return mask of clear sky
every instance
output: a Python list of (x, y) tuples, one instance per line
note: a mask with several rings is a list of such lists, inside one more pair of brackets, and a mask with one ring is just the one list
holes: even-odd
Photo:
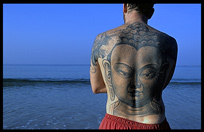
[[(3, 4), (3, 64), (90, 64), (91, 51), (94, 40), (98, 34), (124, 24), (122, 9), (122, 4)], [(155, 11), (148, 23), (151, 26), (159, 30), (168, 34), (176, 39), (178, 44), (178, 54), (177, 65), (201, 65), (201, 4), (154, 4)]]

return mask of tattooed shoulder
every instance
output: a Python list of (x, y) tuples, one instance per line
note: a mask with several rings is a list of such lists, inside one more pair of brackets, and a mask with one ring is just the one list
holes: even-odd
[(109, 30), (111, 31), (104, 32), (98, 35), (97, 36), (95, 40), (94, 39), (94, 43), (92, 49), (91, 61), (94, 66), (96, 66), (96, 61), (97, 63), (98, 58), (102, 58), (102, 59), (108, 55), (109, 54), (109, 50), (110, 50), (113, 44), (117, 43), (117, 41), (119, 39), (115, 39), (118, 38), (117, 32), (119, 30)]

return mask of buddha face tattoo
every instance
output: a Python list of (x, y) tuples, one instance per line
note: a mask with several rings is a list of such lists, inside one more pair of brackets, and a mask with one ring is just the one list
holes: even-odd
[[(151, 31), (144, 24), (135, 22), (129, 25), (125, 29), (121, 29), (110, 34), (103, 33), (102, 35), (95, 40), (95, 44), (93, 49), (93, 53), (92, 62), (94, 66), (98, 58), (102, 58), (103, 62), (102, 63), (105, 73), (105, 79), (109, 92), (109, 98), (113, 103), (114, 109), (122, 104), (129, 106), (134, 109), (142, 107), (149, 103), (158, 113), (160, 107), (157, 102), (158, 102), (161, 95), (162, 90), (164, 86), (166, 78), (166, 72), (169, 67), (168, 57), (173, 58), (173, 60), (176, 60), (176, 53), (174, 52), (176, 48), (168, 38), (165, 34), (162, 34)], [(112, 47), (110, 46), (113, 42), (115, 43)]]
[(124, 103), (134, 108), (142, 107), (143, 106), (149, 102), (154, 97), (154, 93), (157, 86), (159, 71), (161, 63), (160, 55), (157, 48), (149, 46), (142, 47), (138, 50), (133, 47), (133, 46), (125, 44), (120, 44), (115, 47), (111, 53), (115, 56), (111, 56), (111, 64), (110, 69), (111, 73), (110, 78), (111, 78), (113, 91), (119, 100)]
[(143, 106), (152, 101), (155, 96), (159, 97), (158, 94), (162, 92), (160, 85), (164, 77), (162, 74), (168, 66), (164, 58), (166, 57), (161, 54), (163, 47), (159, 46), (160, 42), (157, 41), (157, 35), (152, 32), (145, 26), (139, 23), (134, 23), (134, 24), (127, 26), (127, 28), (121, 32), (120, 36), (120, 40), (112, 49), (112, 50), (107, 57), (107, 60), (104, 60), (103, 63), (105, 70), (106, 80), (110, 90), (110, 98), (112, 101), (115, 99), (115, 95), (119, 100), (119, 101), (133, 108), (138, 108)]

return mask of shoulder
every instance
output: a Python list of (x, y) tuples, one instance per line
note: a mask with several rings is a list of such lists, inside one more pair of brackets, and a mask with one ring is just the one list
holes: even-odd
[(102, 58), (103, 59), (110, 51), (114, 45), (119, 39), (118, 40), (119, 33), (121, 29), (122, 26), (119, 26), (119, 27), (103, 32), (97, 35), (94, 41), (94, 43), (92, 49), (92, 54), (91, 58), (93, 65), (96, 65), (96, 63), (98, 59), (98, 58)]
[(102, 47), (103, 50), (103, 47), (109, 46), (115, 43), (111, 42), (112, 39), (114, 41), (115, 40), (117, 41), (119, 34), (123, 26), (124, 25), (117, 27), (113, 29), (103, 32), (97, 35), (94, 41), (93, 48), (92, 46), (92, 51), (97, 50), (95, 51), (99, 51)]
[(176, 39), (173, 37), (161, 31), (155, 29), (151, 27), (149, 29), (156, 34), (157, 34), (158, 41), (160, 45), (159, 47), (163, 50), (162, 51), (171, 56), (171, 58), (176, 59), (177, 55), (178, 48)]
[(169, 42), (174, 45), (177, 45), (176, 39), (169, 35), (165, 33), (154, 28), (150, 26), (149, 25), (149, 30), (157, 34), (157, 35), (160, 39), (160, 41), (164, 41), (169, 43)]
[(107, 38), (107, 37), (111, 37), (118, 36), (122, 30), (126, 28), (127, 26), (127, 24), (123, 24), (123, 25), (117, 27), (106, 31), (101, 33), (97, 35), (95, 40), (103, 40)]

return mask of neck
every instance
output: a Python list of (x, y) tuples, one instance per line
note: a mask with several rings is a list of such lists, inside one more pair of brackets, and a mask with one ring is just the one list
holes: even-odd
[(148, 20), (148, 18), (142, 14), (141, 14), (136, 11), (130, 11), (132, 12), (128, 12), (124, 14), (124, 19), (125, 23), (132, 22), (130, 21), (137, 22), (141, 22), (147, 24)]

